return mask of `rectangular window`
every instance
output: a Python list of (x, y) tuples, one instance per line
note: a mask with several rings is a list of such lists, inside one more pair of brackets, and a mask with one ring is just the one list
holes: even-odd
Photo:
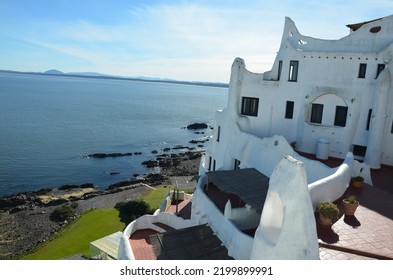
[(234, 166), (234, 170), (240, 169), (240, 166), (241, 162), (239, 160), (235, 159)]
[(372, 109), (369, 109), (367, 121), (366, 130), (368, 131), (370, 127), (370, 123), (372, 114)]
[(392, 123), (391, 130), (391, 134), (393, 134), (393, 121)]
[(257, 116), (258, 114), (258, 110), (259, 100), (258, 98), (244, 97), (242, 99), (242, 103), (241, 114), (244, 115), (253, 116)]
[(385, 64), (378, 64), (376, 77), (377, 79), (379, 75), (385, 68)]
[(217, 131), (217, 140), (215, 141), (219, 142), (220, 140), (220, 126), (218, 126)]
[(366, 146), (354, 145), (353, 151), (353, 155), (363, 157), (365, 156), (367, 148)]
[(295, 81), (295, 82), (297, 81), (298, 73), (298, 68), (299, 62), (294, 60), (292, 60), (290, 61), (289, 74), (289, 81)]
[(322, 122), (323, 108), (323, 104), (319, 104), (315, 103), (313, 104), (312, 105), (311, 115), (310, 122), (312, 123), (316, 123), (321, 124)]
[(367, 64), (362, 63), (359, 65), (359, 69), (358, 78), (365, 78), (366, 74), (366, 72)]
[(208, 171), (211, 171), (212, 163), (212, 158), (213, 157), (209, 156), (209, 160)]
[(292, 101), (287, 101), (286, 104), (285, 118), (287, 119), (291, 119), (293, 118), (294, 102)]
[(345, 127), (346, 125), (347, 115), (348, 107), (340, 106), (336, 106), (336, 110), (335, 115), (334, 125), (337, 126)]
[(279, 61), (278, 70), (278, 76), (277, 80), (280, 80), (281, 73), (282, 71), (282, 62), (283, 64), (282, 60)]

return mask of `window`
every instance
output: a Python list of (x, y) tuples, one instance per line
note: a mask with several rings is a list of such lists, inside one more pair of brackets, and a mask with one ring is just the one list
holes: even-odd
[(393, 134), (393, 121), (392, 123), (391, 130), (391, 134)]
[(258, 98), (244, 97), (242, 99), (242, 104), (241, 113), (242, 115), (257, 116), (258, 114), (258, 106), (259, 100)]
[(377, 79), (379, 75), (385, 68), (385, 64), (378, 64), (376, 77)]
[(217, 131), (217, 137), (216, 141), (219, 142), (220, 140), (220, 126), (218, 126)]
[(208, 171), (215, 171), (216, 167), (216, 160), (214, 159), (210, 156), (209, 155), (209, 160)]
[(365, 156), (367, 148), (366, 146), (354, 145), (353, 151), (353, 155), (363, 157)]
[(321, 124), (322, 122), (323, 108), (323, 104), (319, 104), (315, 103), (313, 104), (312, 105), (311, 115), (310, 122), (312, 123), (316, 123)]
[(344, 127), (346, 126), (346, 122), (347, 116), (348, 107), (340, 106), (336, 106), (335, 118), (334, 123), (335, 126), (339, 126)]
[(369, 109), (367, 121), (366, 130), (368, 131), (370, 127), (370, 123), (372, 114), (372, 109)]
[(292, 101), (287, 101), (286, 104), (285, 118), (287, 119), (291, 119), (293, 118), (294, 102)]
[(282, 60), (279, 61), (278, 70), (278, 76), (277, 80), (280, 80), (280, 78), (282, 70)]
[(234, 170), (240, 169), (240, 166), (241, 162), (239, 160), (235, 159), (234, 164)]
[(359, 78), (365, 78), (366, 74), (366, 72), (367, 64), (361, 63), (359, 67), (358, 79)]
[(295, 81), (295, 82), (297, 81), (298, 71), (298, 66), (299, 62), (294, 60), (292, 60), (290, 61), (289, 74), (289, 81)]

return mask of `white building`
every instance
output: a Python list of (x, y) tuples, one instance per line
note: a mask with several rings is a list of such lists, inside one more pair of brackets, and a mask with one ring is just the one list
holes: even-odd
[[(207, 224), (226, 247), (230, 256), (236, 259), (315, 259), (319, 257), (314, 213), (315, 205), (322, 200), (334, 201), (344, 194), (352, 176), (361, 175), (371, 184), (370, 167), (377, 169), (383, 164), (393, 165), (393, 102), (390, 67), (393, 53), (393, 15), (385, 18), (359, 24), (348, 25), (351, 34), (338, 40), (322, 40), (301, 35), (291, 19), (286, 18), (281, 44), (271, 71), (259, 74), (247, 71), (244, 60), (237, 57), (233, 63), (229, 87), (228, 107), (216, 113), (214, 133), (201, 162), (199, 182), (192, 200), (192, 220), (182, 221), (158, 210), (155, 215), (135, 221), (125, 230), (123, 246), (119, 249), (119, 258), (133, 258), (127, 241), (134, 228), (150, 228), (154, 222), (165, 222), (177, 229), (196, 225)], [(212, 200), (208, 190), (214, 187), (240, 199), (242, 205), (233, 205), (234, 200), (229, 199), (225, 206), (220, 206)], [(330, 168), (320, 162), (301, 156), (298, 152), (312, 154), (322, 160), (332, 157), (345, 159), (338, 168)], [(253, 229), (256, 233), (250, 236), (244, 233)], [(296, 143), (296, 152), (289, 143)], [(361, 164), (356, 159), (365, 160)]]

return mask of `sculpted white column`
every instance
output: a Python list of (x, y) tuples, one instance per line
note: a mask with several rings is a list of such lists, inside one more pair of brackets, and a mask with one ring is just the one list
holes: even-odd
[(319, 250), (315, 219), (308, 187), (304, 164), (289, 156), (281, 160), (273, 172), (269, 184), (269, 189), (263, 209), (259, 225), (255, 234), (253, 246), (250, 259), (265, 259), (292, 260), (319, 259)]

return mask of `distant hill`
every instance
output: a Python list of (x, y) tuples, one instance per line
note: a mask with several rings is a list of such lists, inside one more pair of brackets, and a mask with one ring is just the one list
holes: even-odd
[(165, 78), (156, 78), (139, 76), (139, 77), (116, 76), (105, 74), (93, 72), (69, 72), (65, 73), (61, 71), (55, 69), (51, 69), (44, 72), (24, 72), (8, 70), (0, 70), (0, 72), (11, 73), (29, 74), (38, 75), (53, 75), (73, 77), (90, 78), (106, 79), (127, 80), (136, 81), (155, 82), (168, 83), (183, 84), (198, 85), (203, 86), (224, 87), (228, 87), (228, 83), (214, 82), (210, 82), (188, 81), (182, 81)]
[(57, 75), (63, 75), (64, 73), (60, 71), (55, 69), (50, 69), (52, 70), (49, 70), (45, 72), (44, 73), (44, 74)]

